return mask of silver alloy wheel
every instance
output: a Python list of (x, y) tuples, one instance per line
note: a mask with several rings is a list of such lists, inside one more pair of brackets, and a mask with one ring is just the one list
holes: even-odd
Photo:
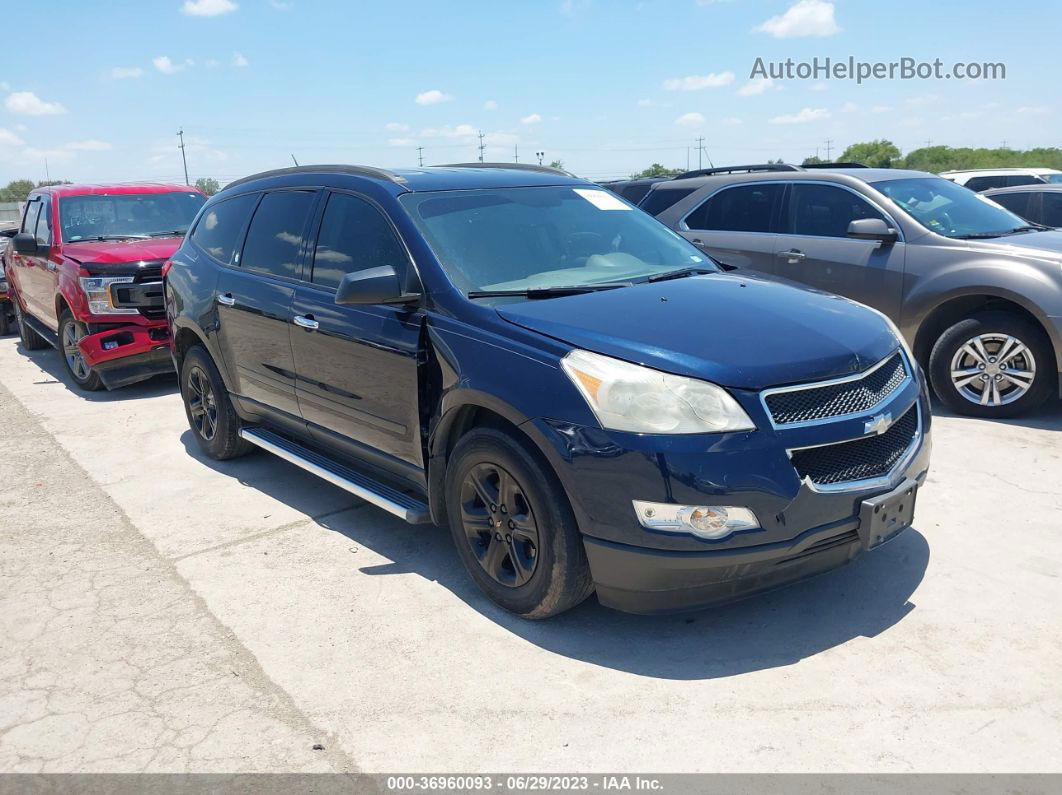
[(87, 380), (90, 374), (90, 369), (86, 363), (77, 343), (85, 336), (84, 331), (77, 322), (71, 320), (63, 326), (62, 340), (63, 350), (69, 368), (74, 377), (80, 382)]
[(951, 361), (950, 374), (954, 387), (966, 400), (979, 405), (993, 407), (1006, 405), (1021, 399), (1033, 386), (1036, 376), (1036, 363), (1032, 351), (1019, 339), (1011, 335), (1000, 333), (985, 333), (972, 338), (959, 347)]

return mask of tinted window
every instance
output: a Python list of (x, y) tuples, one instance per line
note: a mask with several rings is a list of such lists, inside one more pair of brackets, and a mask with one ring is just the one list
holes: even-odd
[(779, 184), (742, 186), (724, 189), (710, 198), (686, 218), (686, 224), (692, 229), (757, 232), (770, 232), (771, 219), (784, 187)]
[(1018, 186), (1034, 184), (1042, 184), (1044, 180), (1032, 175), (1011, 175), (1006, 178), (1005, 184), (1008, 186)]
[(656, 190), (650, 190), (639, 206), (647, 213), (656, 216), (693, 192), (694, 188), (684, 189)]
[(849, 224), (855, 219), (876, 218), (884, 220), (884, 216), (866, 201), (850, 191), (830, 185), (800, 185), (793, 186), (788, 230), (793, 234), (826, 237), (846, 237)]
[(975, 177), (971, 178), (964, 183), (964, 187), (976, 192), (982, 191), (992, 188), (1005, 186), (1006, 182), (1006, 177), (1002, 175), (990, 176)]
[(51, 218), (51, 201), (49, 199), (41, 202), (41, 210), (36, 228), (36, 237), (38, 245), (47, 246), (51, 246), (52, 241)]
[(191, 237), (192, 241), (221, 263), (226, 264), (230, 262), (239, 237), (258, 198), (258, 194), (247, 194), (213, 204), (200, 218)]
[(1042, 194), (1042, 202), (1043, 200), (1041, 223), (1054, 227), (1062, 227), (1062, 194), (1046, 192)]
[(34, 234), (36, 227), (41, 206), (42, 201), (38, 199), (28, 202), (23, 220), (23, 224), (20, 231)]
[(1003, 193), (990, 196), (988, 198), (1020, 216), (1029, 219), (1028, 208), (1032, 194), (1025, 192), (1017, 192), (1015, 193)]
[(280, 277), (296, 278), (298, 258), (304, 239), (306, 225), (315, 196), (311, 191), (276, 191), (265, 195), (256, 210), (249, 227), (241, 258), (239, 263), (242, 267)]
[(650, 190), (653, 184), (631, 184), (622, 187), (614, 191), (632, 204), (636, 204), (641, 201)]
[(322, 222), (315, 251), (312, 278), (313, 283), (329, 287), (336, 287), (345, 274), (382, 266), (391, 266), (400, 272), (407, 259), (403, 247), (383, 214), (367, 202), (345, 194), (335, 194), (330, 197)]

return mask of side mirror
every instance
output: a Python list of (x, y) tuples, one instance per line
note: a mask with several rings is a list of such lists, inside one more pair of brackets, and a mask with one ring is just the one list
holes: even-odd
[(36, 239), (34, 235), (30, 233), (18, 233), (12, 238), (14, 248), (17, 253), (27, 255), (33, 255), (38, 253), (38, 247)]
[(363, 305), (397, 303), (410, 303), (419, 299), (419, 294), (403, 292), (399, 278), (394, 268), (390, 266), (382, 266), (346, 274), (338, 285), (335, 300), (336, 305)]
[(879, 218), (865, 218), (854, 220), (850, 223), (847, 230), (847, 237), (855, 239), (877, 241), (885, 245), (891, 245), (898, 240), (898, 232), (887, 225), (885, 221)]

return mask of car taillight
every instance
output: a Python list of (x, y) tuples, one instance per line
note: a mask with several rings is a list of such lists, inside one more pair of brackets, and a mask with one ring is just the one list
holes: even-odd
[(173, 264), (172, 259), (168, 259), (162, 266), (161, 271), (161, 275), (164, 279), (170, 270)]

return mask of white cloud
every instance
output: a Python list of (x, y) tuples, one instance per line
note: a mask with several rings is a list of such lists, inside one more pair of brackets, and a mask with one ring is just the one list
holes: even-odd
[(107, 142), (95, 139), (90, 139), (86, 140), (71, 142), (64, 145), (65, 149), (73, 151), (106, 151), (113, 148), (111, 144)]
[(1034, 114), (1038, 115), (1050, 112), (1050, 108), (1047, 106), (1040, 105), (1038, 106), (1022, 106), (1018, 108), (1016, 112), (1022, 114)]
[(563, 16), (572, 17), (589, 7), (591, 0), (562, 0), (559, 7), (559, 11)]
[(235, 52), (232, 57), (232, 64), (237, 67), (247, 67), (249, 64), (248, 59), (239, 52)]
[(701, 113), (695, 112), (690, 112), (682, 115), (675, 119), (674, 124), (679, 126), (690, 127), (697, 127), (705, 124), (705, 118)]
[(425, 138), (464, 138), (468, 139), (475, 138), (478, 134), (478, 129), (469, 124), (460, 124), (455, 126), (446, 126), (439, 128), (426, 128), (421, 131), (420, 137)]
[(398, 138), (394, 138), (388, 139), (388, 146), (395, 147), (412, 147), (416, 146), (416, 140), (408, 137), (400, 137)]
[(906, 104), (913, 107), (921, 107), (931, 105), (937, 102), (938, 96), (934, 94), (928, 94), (911, 97), (906, 100)]
[(487, 100), (483, 106), (484, 110), (492, 111), (498, 109), (498, 103), (494, 100)]
[(410, 128), (408, 124), (395, 122), (390, 122), (385, 125), (385, 130), (390, 132), (401, 133), (408, 132)]
[(721, 120), (722, 124), (729, 126), (734, 126), (742, 124), (742, 119), (735, 117), (726, 117)]
[(232, 0), (185, 0), (181, 9), (183, 13), (190, 15), (210, 17), (221, 15), (235, 11), (239, 6)]
[(858, 111), (859, 107), (857, 103), (851, 102), (846, 102), (840, 109), (842, 113), (852, 113)]
[(837, 25), (834, 15), (834, 3), (822, 0), (799, 0), (782, 15), (771, 17), (753, 30), (766, 33), (776, 38), (814, 37), (826, 37), (840, 32), (841, 28)]
[(759, 77), (751, 79), (740, 88), (735, 92), (740, 96), (759, 96), (772, 89), (779, 89), (781, 86), (772, 79)]
[(871, 113), (878, 114), (886, 113), (891, 111), (894, 109), (890, 106), (884, 105), (875, 105), (870, 109)]
[(521, 118), (520, 121), (522, 124), (529, 125), (536, 124), (542, 121), (541, 115), (537, 113), (533, 113)]
[(25, 160), (36, 161), (47, 160), (53, 163), (64, 163), (70, 161), (73, 157), (73, 153), (63, 148), (43, 149), (29, 147), (21, 151), (20, 157)]
[(283, 0), (270, 0), (270, 4), (274, 9), (284, 11), (290, 10), (291, 6), (291, 2), (286, 2)]
[(145, 71), (140, 67), (113, 67), (110, 73), (110, 77), (113, 79), (121, 79), (138, 78), (142, 76)]
[(829, 118), (831, 114), (826, 108), (810, 108), (806, 107), (797, 113), (777, 116), (769, 119), (769, 124), (797, 124), (813, 122)]
[(219, 65), (219, 61), (217, 59), (211, 58), (205, 61), (205, 66), (208, 68), (214, 68)]
[(452, 96), (445, 93), (437, 89), (432, 89), (416, 95), (415, 103), (422, 105), (430, 105), (437, 104), (451, 100)]
[(819, 92), (827, 91), (829, 87), (827, 83), (823, 82), (819, 82), (809, 86), (809, 91)]
[(152, 63), (157, 70), (164, 74), (174, 74), (184, 69), (185, 65), (175, 63), (167, 56), (163, 55), (152, 59)]
[(724, 86), (731, 84), (734, 80), (735, 74), (729, 71), (718, 73), (710, 73), (706, 75), (693, 75), (680, 78), (667, 79), (662, 83), (664, 90), (669, 91), (691, 91)]
[(22, 139), (14, 133), (9, 130), (4, 128), (0, 128), (0, 149), (18, 147), (22, 146), (24, 143)]
[(60, 114), (65, 113), (65, 108), (57, 102), (48, 102), (41, 99), (32, 92), (24, 91), (9, 94), (5, 101), (5, 105), (10, 112), (18, 114), (35, 116)]

